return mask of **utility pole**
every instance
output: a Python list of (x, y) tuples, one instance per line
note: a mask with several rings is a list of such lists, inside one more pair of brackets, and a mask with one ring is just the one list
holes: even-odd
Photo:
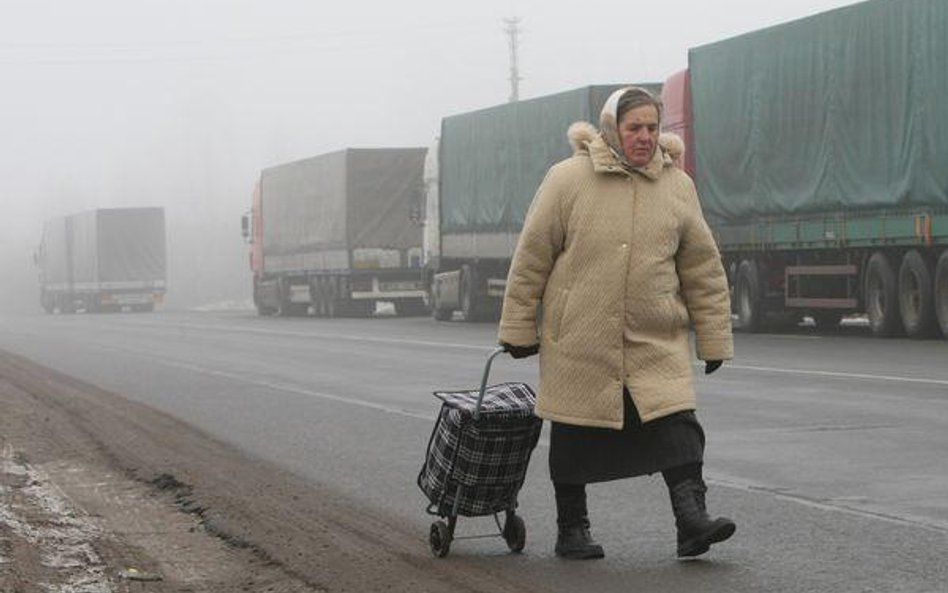
[(519, 25), (521, 19), (514, 17), (505, 19), (504, 20), (506, 27), (505, 31), (508, 36), (510, 55), (510, 79), (511, 91), (509, 99), (510, 102), (515, 102), (519, 100), (519, 83), (522, 79), (519, 74), (518, 57), (518, 36), (520, 32)]

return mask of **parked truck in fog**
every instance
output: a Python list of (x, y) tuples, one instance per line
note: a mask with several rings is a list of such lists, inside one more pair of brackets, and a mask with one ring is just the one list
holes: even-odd
[[(497, 317), (504, 292), (507, 274), (526, 212), (544, 176), (551, 165), (572, 155), (565, 133), (572, 123), (582, 120), (598, 125), (600, 111), (608, 96), (623, 84), (585, 87), (548, 96), (503, 104), (476, 111), (442, 118), (440, 139), (430, 148), (426, 170), (425, 263), (429, 287), (429, 301), (435, 319), (446, 320), (459, 310), (467, 321)], [(653, 92), (660, 92), (660, 85), (641, 84)]]
[(92, 210), (50, 219), (44, 225), (42, 240), (34, 255), (40, 277), (40, 304), (46, 312), (74, 313), (78, 311), (103, 312), (130, 309), (136, 311), (150, 311), (163, 300), (166, 286), (165, 218), (163, 208), (113, 208)]
[(664, 85), (665, 128), (676, 132), (686, 140), (685, 167), (696, 181), (704, 212), (715, 232), (729, 275), (738, 327), (751, 331), (799, 321), (806, 314), (821, 326), (835, 326), (845, 314), (866, 314), (874, 334), (922, 337), (941, 333), (948, 337), (948, 107), (948, 4), (942, 0), (889, 1), (873, 0), (696, 48), (689, 51), (688, 70), (672, 76)]
[(254, 192), (252, 209), (242, 220), (244, 238), (250, 243), (250, 266), (253, 273), (253, 301), (260, 314), (335, 316), (339, 315), (362, 316), (373, 314), (379, 301), (392, 302), (399, 314), (426, 313), (424, 278), (422, 272), (422, 207), (424, 148), (394, 148), (360, 149), (352, 148), (263, 169)]

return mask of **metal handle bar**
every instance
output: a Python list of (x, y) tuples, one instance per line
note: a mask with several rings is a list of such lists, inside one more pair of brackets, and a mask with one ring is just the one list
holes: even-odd
[(488, 357), (482, 377), (478, 398), (473, 416), (474, 420), (479, 419), (481, 405), (485, 394), (491, 367), (493, 360), (499, 355), (505, 352), (504, 347), (497, 347)]

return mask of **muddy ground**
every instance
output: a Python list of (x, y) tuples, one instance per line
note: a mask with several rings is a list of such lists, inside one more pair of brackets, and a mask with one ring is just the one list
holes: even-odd
[(169, 416), (0, 350), (0, 593), (220, 592), (443, 592), (485, 592), (530, 591), (509, 574), (492, 573), (457, 559), (447, 562), (428, 555), (425, 537), (417, 528), (347, 501), (328, 486), (313, 483), (255, 459)]

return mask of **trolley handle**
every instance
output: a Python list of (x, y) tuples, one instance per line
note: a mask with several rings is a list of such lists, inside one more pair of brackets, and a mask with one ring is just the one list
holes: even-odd
[(489, 356), (483, 373), (478, 397), (473, 415), (475, 421), (479, 419), (482, 402), (485, 395), (486, 389), (491, 367), (494, 359), (499, 355), (506, 351), (504, 347), (496, 347)]

